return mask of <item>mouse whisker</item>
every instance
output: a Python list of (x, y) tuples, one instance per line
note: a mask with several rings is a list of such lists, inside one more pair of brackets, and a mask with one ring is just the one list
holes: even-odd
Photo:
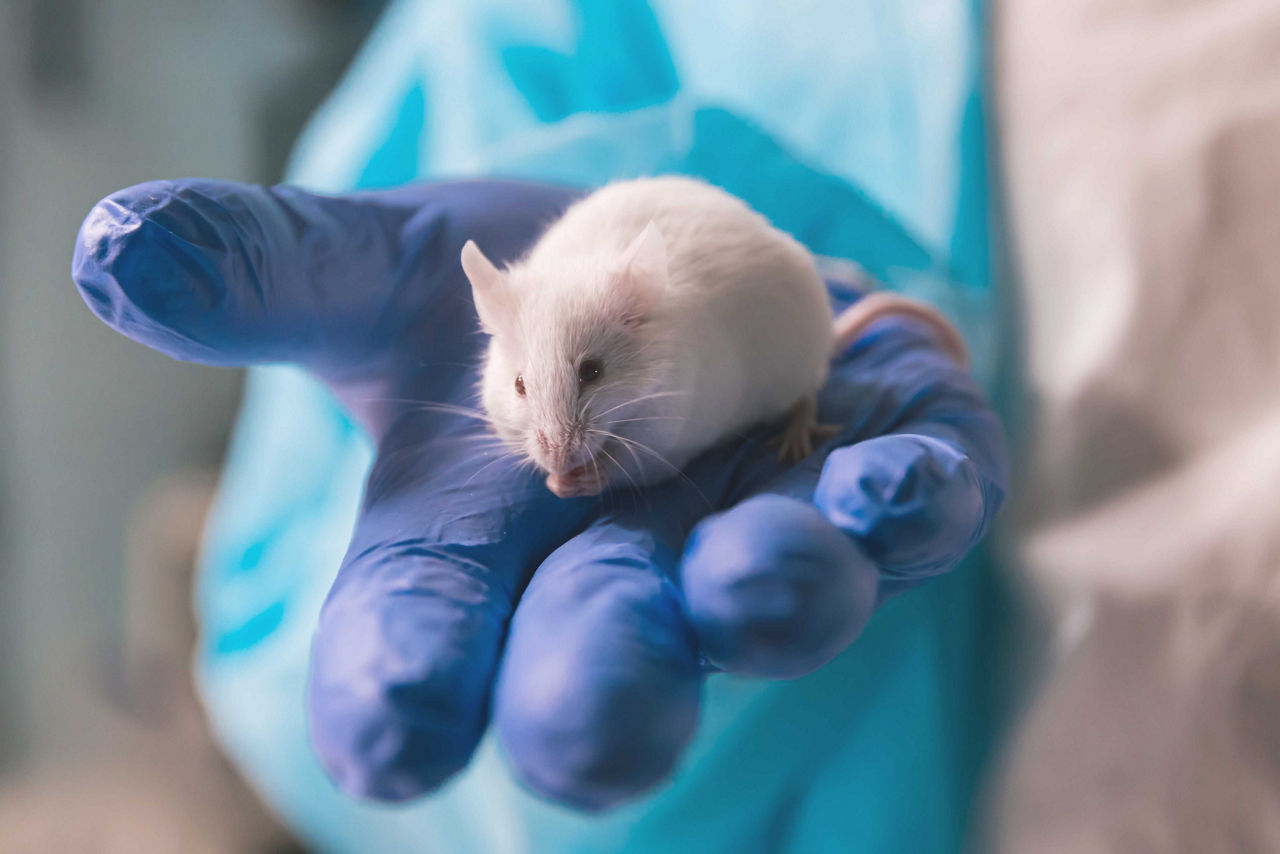
[(440, 402), (427, 401), (416, 399), (387, 397), (389, 398), (364, 398), (361, 402), (372, 403), (397, 403), (407, 405), (409, 411), (424, 411), (458, 415), (489, 423), (490, 420), (487, 413), (479, 409), (460, 405)]
[(610, 423), (617, 424), (661, 420), (671, 420), (688, 421), (693, 420), (688, 416), (676, 416), (646, 416), (622, 419), (615, 420)]
[(621, 408), (654, 399), (674, 396), (682, 394), (682, 392), (672, 391), (666, 392), (657, 392), (635, 398), (616, 405), (600, 413), (595, 417), (600, 418)]
[(597, 431), (611, 439), (618, 442), (619, 446), (627, 450), (631, 456), (638, 471), (642, 466), (639, 457), (631, 446), (621, 441), (621, 437), (608, 431)]
[[(617, 459), (602, 446), (599, 451), (612, 462), (614, 469), (621, 471), (623, 476), (629, 481), (631, 481), (631, 488), (632, 502), (637, 501), (636, 495), (641, 494), (640, 484), (636, 484), (636, 479), (631, 477), (631, 472), (626, 469)], [(645, 507), (650, 507), (648, 496), (645, 499)]]
[[(621, 437), (616, 434), (605, 430), (591, 429), (587, 432), (603, 436), (605, 436), (606, 442), (611, 440), (616, 442), (622, 448), (626, 450), (630, 454), (637, 471), (641, 469), (642, 465), (639, 458), (634, 449), (624, 442)], [(600, 450), (604, 451), (603, 446)]]
[(512, 454), (517, 453), (508, 443), (495, 437), (476, 437), (467, 439), (455, 444), (459, 447), (450, 447), (444, 443), (433, 443), (433, 451), (446, 450), (470, 453), (477, 453), (486, 454), (496, 452), (504, 452)]
[[(453, 406), (456, 404), (428, 400), (421, 398), (391, 397), (366, 397), (357, 399), (361, 402), (385, 402), (428, 405), (445, 406)], [(468, 408), (472, 411), (477, 411), (479, 410)]]
[(428, 411), (459, 415), (488, 423), (489, 419), (488, 414), (480, 410), (451, 404), (424, 402), (410, 405), (411, 411)]
[[(608, 434), (625, 447), (633, 446), (638, 450), (649, 454), (668, 468), (674, 474), (684, 480), (703, 501), (709, 509), (714, 510), (714, 505), (701, 490), (694, 481), (657, 451), (642, 442), (615, 434)], [(609, 431), (597, 431), (605, 434)]]
[(632, 476), (602, 445), (599, 453), (604, 455), (630, 482), (633, 489), (639, 489), (639, 485)]
[(643, 451), (669, 469), (674, 474), (686, 483), (707, 504), (708, 510), (714, 510), (714, 505), (693, 480), (670, 461), (652, 448), (648, 446), (643, 442), (639, 442), (635, 439), (626, 439), (617, 434), (615, 438), (625, 446), (635, 446), (638, 451)]
[(455, 367), (473, 371), (476, 367), (476, 362), (431, 361), (427, 361), (423, 360), (416, 363), (418, 367)]
[(462, 446), (469, 451), (489, 452), (506, 450), (510, 453), (510, 445), (502, 437), (485, 433), (474, 433), (466, 435), (433, 435), (417, 441), (411, 442), (390, 452), (386, 452), (378, 454), (378, 468), (384, 468), (403, 459), (420, 453), (429, 446), (437, 449), (449, 444)]
[(463, 487), (469, 486), (474, 479), (492, 466), (505, 460), (509, 460), (514, 454), (508, 455), (500, 455), (483, 466), (476, 471), (463, 483)]

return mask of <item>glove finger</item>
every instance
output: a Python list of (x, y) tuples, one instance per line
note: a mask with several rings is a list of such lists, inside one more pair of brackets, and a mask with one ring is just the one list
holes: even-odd
[(781, 495), (763, 494), (750, 499), (725, 512), (704, 520), (689, 538), (681, 566), (681, 580), (687, 611), (707, 661), (715, 667), (738, 674), (769, 678), (794, 678), (817, 669), (855, 640), (875, 606), (879, 571), (856, 544), (809, 503)]
[(476, 329), (459, 259), (464, 241), (475, 238), (496, 261), (516, 256), (536, 237), (546, 220), (570, 201), (571, 191), (538, 185), (503, 182), (442, 183), (348, 196), (320, 196), (290, 187), (268, 187), (221, 181), (152, 181), (118, 191), (95, 205), (80, 228), (72, 263), (72, 276), (93, 313), (123, 334), (178, 359), (225, 365), (296, 361), (325, 374), (346, 371), (413, 333), (421, 338)]
[(512, 606), (533, 567), (583, 524), (590, 501), (553, 501), (537, 478), (520, 471), (516, 463), (477, 452), (462, 439), (431, 437), (431, 454), (412, 453), (420, 436), (406, 436), (405, 426), (390, 430), (369, 480), (365, 504), (343, 564), (321, 614), (313, 645), (308, 703), (311, 737), (320, 760), (341, 789), (356, 796), (401, 801), (435, 788), (465, 765), (485, 728), (492, 680)]
[(701, 522), (688, 542), (680, 574), (686, 606), (708, 660), (732, 672), (782, 678), (809, 672), (843, 650), (857, 635), (878, 602), (956, 564), (985, 531), (1003, 498), (1007, 467), (999, 425), (970, 378), (942, 353), (925, 327), (897, 319), (881, 322), (835, 365), (822, 401), (822, 420), (845, 425), (836, 442), (780, 475), (771, 461), (745, 462), (740, 472), (737, 507)]
[(584, 809), (606, 809), (638, 795), (669, 776), (696, 726), (700, 697), (701, 674), (694, 637), (679, 606), (677, 590), (664, 570), (671, 571), (676, 554), (648, 529), (615, 521), (600, 521), (554, 552), (537, 570), (514, 615), (495, 690), (495, 728), (518, 777), (530, 788), (552, 799)]
[(814, 499), (815, 506), (858, 543), (886, 577), (914, 581), (950, 570), (980, 538), (997, 503), (987, 494), (974, 462), (953, 444), (923, 433), (888, 435), (835, 450), (826, 460)]

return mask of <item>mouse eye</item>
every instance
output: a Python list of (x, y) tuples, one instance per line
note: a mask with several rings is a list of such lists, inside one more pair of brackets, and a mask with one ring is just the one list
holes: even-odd
[(514, 383), (516, 393), (523, 398), (526, 394), (525, 385), (521, 374), (517, 374)]
[(595, 381), (599, 379), (604, 368), (598, 359), (586, 359), (579, 365), (578, 376), (580, 384), (587, 384)]

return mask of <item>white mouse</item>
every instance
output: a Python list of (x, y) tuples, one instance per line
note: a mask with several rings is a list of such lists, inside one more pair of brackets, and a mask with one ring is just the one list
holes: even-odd
[(833, 345), (845, 344), (880, 316), (906, 311), (950, 331), (949, 347), (960, 341), (943, 319), (929, 307), (886, 294), (862, 299), (834, 325), (827, 292), (811, 253), (740, 200), (704, 182), (684, 177), (657, 177), (609, 184), (570, 206), (525, 255), (500, 271), (469, 240), (460, 256), (484, 331), (491, 336), (481, 378), (481, 401), (494, 430), (513, 451), (529, 459), (547, 474), (547, 487), (559, 497), (594, 495), (613, 485), (644, 486), (672, 476), (699, 452), (756, 424), (788, 416), (778, 443), (781, 458), (795, 462), (810, 453), (818, 428), (816, 395), (826, 378)]

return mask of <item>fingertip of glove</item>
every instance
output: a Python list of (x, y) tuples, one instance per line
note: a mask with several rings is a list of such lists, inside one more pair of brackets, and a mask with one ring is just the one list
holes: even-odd
[(190, 182), (153, 181), (123, 189), (99, 201), (88, 213), (77, 234), (70, 274), (86, 304), (99, 319), (131, 338), (182, 358), (188, 356), (175, 331), (165, 328), (186, 319), (202, 317), (225, 297), (220, 271), (211, 259), (222, 251), (224, 237), (197, 199), (204, 197), (198, 186)]
[(442, 584), (429, 596), (386, 595), (386, 588), (372, 582), (335, 588), (322, 612), (312, 643), (306, 698), (309, 737), (316, 756), (339, 789), (355, 797), (384, 801), (404, 801), (436, 789), (466, 766), (485, 730), (491, 674), (501, 636), (500, 619), (459, 604), (458, 590)]
[(313, 699), (308, 705), (311, 745), (324, 770), (336, 787), (345, 794), (356, 799), (393, 803), (406, 801), (428, 794), (466, 767), (474, 745), (459, 746), (457, 740), (431, 732), (419, 731), (400, 720), (388, 709), (382, 714), (366, 708), (361, 716), (336, 714), (330, 707), (319, 713)]
[(541, 798), (585, 813), (602, 814), (623, 805), (639, 796), (669, 774), (669, 768), (659, 775), (625, 776), (620, 780), (618, 773), (609, 773), (598, 764), (590, 763), (577, 764), (564, 762), (562, 756), (549, 760), (516, 752), (504, 746), (507, 762), (514, 776), (521, 786)]
[[(643, 686), (647, 691), (625, 690), (611, 695), (607, 721), (594, 720), (601, 717), (571, 691), (524, 704), (508, 702), (499, 714), (498, 735), (509, 765), (520, 783), (539, 796), (586, 812), (604, 812), (640, 797), (671, 776), (696, 727), (698, 698), (695, 684)], [(683, 690), (689, 697), (672, 699)]]
[(540, 680), (533, 675), (512, 692), (514, 680), (504, 680), (495, 716), (498, 736), (508, 763), (517, 779), (528, 789), (543, 798), (585, 811), (603, 812), (640, 797), (671, 776), (696, 728), (700, 692), (698, 675), (692, 662), (688, 673), (672, 679), (646, 673), (638, 680), (634, 674), (599, 672), (579, 673), (573, 681), (539, 687)]
[(129, 233), (136, 225), (137, 215), (110, 196), (95, 204), (83, 221), (77, 234), (71, 265), (71, 277), (86, 303), (97, 317), (113, 326), (120, 313), (120, 291), (115, 278), (108, 272), (118, 248), (121, 235)]
[(856, 638), (874, 606), (878, 577), (877, 569), (852, 541), (809, 504), (779, 496), (764, 494), (700, 524), (688, 542), (681, 569), (686, 606), (707, 659), (716, 666), (732, 673), (768, 678), (794, 678), (813, 671), (831, 659)]
[(585, 554), (580, 539), (562, 562), (546, 562), (514, 618), (494, 696), (494, 727), (512, 772), (527, 789), (544, 798), (588, 812), (605, 811), (641, 796), (672, 775), (697, 726), (702, 682), (695, 642), (672, 585), (643, 564), (628, 544), (594, 539)]
[(839, 529), (856, 540), (870, 558), (888, 573), (927, 576), (946, 569), (969, 549), (983, 531), (987, 504), (976, 467), (968, 457), (947, 443), (925, 436), (896, 435), (875, 439), (835, 451), (826, 462), (814, 498), (815, 506)]

